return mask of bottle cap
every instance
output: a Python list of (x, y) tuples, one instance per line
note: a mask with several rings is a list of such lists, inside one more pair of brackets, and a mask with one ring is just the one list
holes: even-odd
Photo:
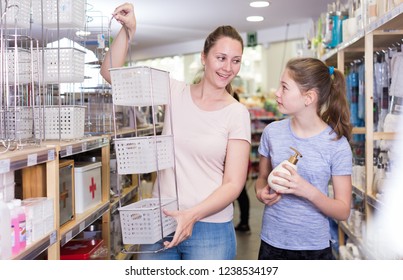
[(288, 159), (289, 162), (295, 165), (298, 161), (298, 157), (302, 157), (302, 154), (294, 148), (292, 147), (289, 148), (291, 149), (296, 153)]

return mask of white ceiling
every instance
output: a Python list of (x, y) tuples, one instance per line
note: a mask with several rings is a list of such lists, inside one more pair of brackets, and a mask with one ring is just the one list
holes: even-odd
[[(133, 49), (138, 51), (153, 47), (180, 43), (197, 40), (203, 40), (216, 27), (220, 25), (233, 25), (241, 33), (263, 30), (288, 25), (296, 25), (311, 20), (316, 21), (322, 12), (327, 11), (327, 4), (336, 0), (270, 0), (271, 6), (264, 8), (253, 8), (249, 6), (249, 0), (201, 0), (197, 1), (189, 0), (137, 0), (133, 2), (137, 20), (137, 30)], [(88, 30), (102, 28), (104, 33), (114, 35), (120, 26), (115, 20), (111, 21), (111, 29), (108, 28), (112, 13), (117, 5), (126, 1), (96, 0), (87, 0), (87, 14), (91, 20), (88, 24)], [(252, 24), (244, 19), (251, 15), (261, 15), (266, 19), (262, 22)]]

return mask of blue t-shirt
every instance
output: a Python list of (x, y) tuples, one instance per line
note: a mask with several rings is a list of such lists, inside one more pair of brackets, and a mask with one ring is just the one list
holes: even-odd
[[(328, 187), (331, 176), (346, 175), (352, 175), (352, 150), (345, 136), (336, 141), (336, 135), (329, 126), (319, 134), (308, 138), (300, 138), (291, 131), (290, 119), (272, 122), (264, 129), (258, 150), (262, 156), (270, 158), (273, 168), (294, 154), (290, 147), (296, 148), (303, 156), (298, 161), (297, 166), (299, 175), (309, 182), (323, 193), (328, 195)], [(330, 233), (328, 217), (321, 212), (309, 201), (299, 196), (284, 194), (278, 202), (271, 206), (266, 206), (264, 210), (261, 235), (261, 239), (274, 247), (292, 250), (319, 250), (329, 247)]]

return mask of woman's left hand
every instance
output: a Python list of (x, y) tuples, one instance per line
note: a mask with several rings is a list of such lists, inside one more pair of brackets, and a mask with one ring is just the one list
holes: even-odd
[(171, 248), (178, 245), (178, 244), (187, 239), (192, 235), (193, 226), (196, 221), (192, 212), (187, 210), (179, 211), (171, 211), (164, 209), (163, 211), (165, 215), (173, 217), (176, 220), (177, 224), (176, 230), (173, 238), (170, 242), (165, 240), (164, 244), (165, 248)]
[(277, 191), (278, 193), (285, 194), (293, 194), (301, 197), (308, 198), (311, 193), (312, 193), (313, 187), (311, 184), (298, 174), (298, 172), (287, 164), (281, 165), (291, 173), (287, 174), (283, 172), (276, 172), (272, 175), (274, 175), (281, 178), (286, 180), (286, 182), (274, 179), (273, 178), (273, 183), (278, 184), (287, 188), (288, 189), (282, 189)]

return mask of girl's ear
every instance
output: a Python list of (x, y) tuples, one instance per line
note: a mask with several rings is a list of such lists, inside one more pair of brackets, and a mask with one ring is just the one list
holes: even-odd
[(206, 60), (204, 52), (201, 52), (201, 61), (203, 68), (205, 65), (205, 58)]
[(318, 96), (316, 91), (314, 90), (308, 90), (305, 94), (305, 106), (307, 107), (312, 104), (316, 102), (318, 100)]

